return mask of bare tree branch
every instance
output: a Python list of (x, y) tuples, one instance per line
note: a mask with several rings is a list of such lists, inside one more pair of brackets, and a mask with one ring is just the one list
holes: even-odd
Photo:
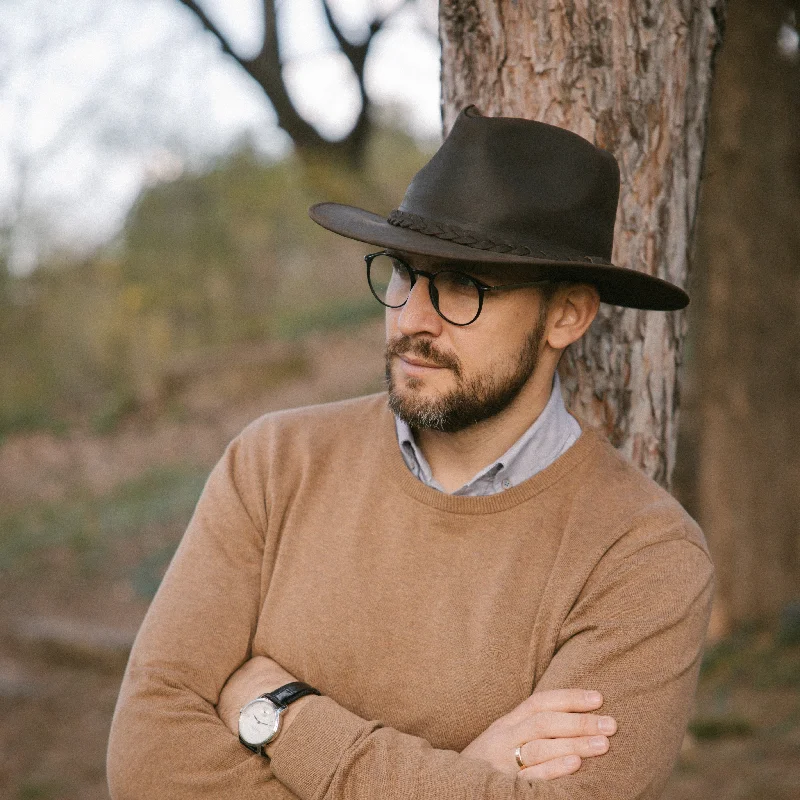
[(274, 0), (263, 0), (264, 40), (260, 52), (253, 58), (243, 58), (234, 51), (228, 40), (195, 0), (179, 0), (179, 2), (194, 13), (205, 29), (217, 38), (223, 52), (233, 58), (261, 87), (274, 107), (278, 120), (278, 124), (291, 137), (298, 149), (327, 149), (333, 145), (326, 140), (307, 122), (298, 114), (292, 102), (282, 76), (282, 65), (280, 61), (275, 2)]
[[(330, 7), (328, 0), (322, 0), (322, 4), (327, 22), (342, 52), (346, 55), (351, 64), (353, 63), (353, 57), (356, 51), (359, 46), (352, 42), (344, 35), (335, 18)], [(371, 34), (372, 22), (370, 25), (370, 33), (365, 41), (368, 43), (371, 38)]]
[(364, 40), (358, 43), (354, 43), (344, 35), (334, 16), (328, 0), (321, 0), (327, 22), (342, 52), (348, 60), (357, 79), (361, 101), (361, 108), (353, 128), (343, 142), (351, 162), (360, 167), (371, 125), (371, 101), (366, 90), (364, 71), (368, 52), (375, 35), (380, 31), (386, 22), (404, 7), (411, 4), (415, 0), (401, 0), (395, 8), (384, 16), (373, 18), (369, 24), (369, 30)]
[(215, 36), (219, 42), (223, 52), (232, 57), (244, 66), (243, 61), (235, 52), (226, 38), (219, 29), (194, 0), (179, 0), (179, 2), (193, 12), (201, 22), (204, 28)]
[(369, 32), (364, 40), (359, 43), (352, 42), (344, 35), (333, 14), (328, 0), (321, 0), (327, 22), (339, 46), (357, 73), (362, 72), (367, 52), (373, 38), (381, 29), (385, 23), (405, 7), (413, 4), (416, 0), (400, 0), (396, 7), (382, 17), (375, 17), (369, 24)]
[(362, 42), (352, 42), (344, 33), (334, 17), (328, 0), (321, 0), (327, 22), (340, 49), (352, 67), (359, 86), (361, 108), (354, 127), (344, 139), (338, 142), (331, 142), (322, 137), (314, 127), (301, 117), (292, 101), (283, 78), (275, 0), (262, 0), (264, 32), (263, 44), (258, 54), (252, 58), (243, 58), (235, 53), (228, 40), (195, 0), (178, 0), (195, 14), (205, 29), (216, 37), (224, 53), (232, 57), (261, 87), (274, 107), (279, 125), (292, 139), (298, 149), (337, 152), (344, 154), (353, 166), (360, 167), (371, 125), (371, 103), (365, 88), (364, 71), (369, 48), (374, 37), (393, 15), (416, 0), (400, 0), (394, 9), (382, 17), (376, 17), (370, 21), (368, 34)]
[(300, 150), (307, 149), (329, 150), (335, 146), (326, 140), (304, 119), (298, 113), (289, 95), (282, 73), (275, 0), (263, 0), (264, 38), (262, 49), (256, 57), (247, 61), (243, 65), (247, 71), (263, 88), (275, 109), (279, 126), (286, 131)]

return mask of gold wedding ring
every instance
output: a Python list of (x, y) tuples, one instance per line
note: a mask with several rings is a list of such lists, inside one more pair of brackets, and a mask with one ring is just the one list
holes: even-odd
[(515, 756), (516, 762), (521, 770), (527, 768), (522, 759), (521, 749), (522, 745), (515, 748)]

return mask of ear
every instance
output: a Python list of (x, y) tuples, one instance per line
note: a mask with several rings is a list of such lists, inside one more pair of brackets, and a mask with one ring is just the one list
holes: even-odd
[(598, 291), (594, 286), (583, 284), (575, 284), (558, 289), (548, 305), (546, 342), (554, 349), (562, 350), (580, 338), (588, 328), (598, 312), (600, 300)]

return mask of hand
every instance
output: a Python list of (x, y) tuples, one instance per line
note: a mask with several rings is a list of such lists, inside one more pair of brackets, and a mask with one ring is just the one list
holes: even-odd
[[(496, 769), (506, 773), (520, 776), (529, 782), (554, 779), (577, 771), (583, 758), (603, 755), (609, 748), (608, 736), (616, 732), (616, 721), (611, 717), (587, 713), (599, 708), (603, 701), (599, 693), (575, 689), (535, 692), (512, 711), (497, 720), (462, 751), (463, 756), (487, 762)], [(520, 769), (515, 759), (515, 750), (519, 745), (525, 769)]]
[[(249, 702), (259, 696), (277, 689), (282, 686), (295, 680), (295, 678), (269, 657), (255, 656), (246, 662), (229, 677), (221, 692), (217, 708), (218, 716), (234, 735), (238, 736), (238, 723), (240, 709)], [(289, 706), (282, 716), (281, 731), (286, 728), (298, 711), (300, 706), (306, 698), (302, 698)]]

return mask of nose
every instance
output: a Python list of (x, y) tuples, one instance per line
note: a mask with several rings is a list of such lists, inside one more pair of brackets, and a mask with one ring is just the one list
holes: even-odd
[(441, 333), (443, 321), (434, 307), (430, 299), (428, 278), (420, 275), (413, 286), (406, 303), (398, 310), (397, 327), (402, 334), (409, 336), (421, 333), (425, 333), (436, 336)]

